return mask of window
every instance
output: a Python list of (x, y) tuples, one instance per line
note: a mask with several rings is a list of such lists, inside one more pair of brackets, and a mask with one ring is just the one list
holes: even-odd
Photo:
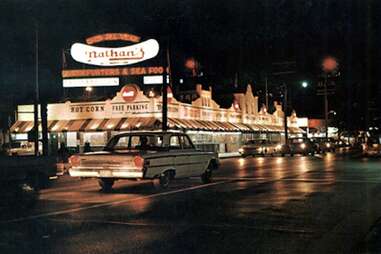
[(115, 149), (113, 150), (127, 150), (128, 148), (129, 136), (124, 136), (126, 137), (120, 137), (117, 141), (117, 142), (113, 148)]
[(172, 149), (179, 149), (181, 148), (179, 140), (179, 136), (172, 136), (170, 137), (170, 141), (169, 148)]
[(189, 137), (185, 136), (181, 136), (180, 139), (181, 137), (181, 141), (183, 149), (192, 149), (194, 148), (193, 145), (189, 139)]
[(163, 136), (155, 135), (129, 135), (127, 136), (116, 136), (111, 140), (110, 141), (106, 148), (106, 150), (120, 151), (127, 150), (142, 150), (146, 151), (151, 150), (158, 150), (162, 149)]

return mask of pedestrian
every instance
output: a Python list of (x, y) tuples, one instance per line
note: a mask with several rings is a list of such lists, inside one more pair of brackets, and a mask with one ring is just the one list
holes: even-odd
[(85, 153), (90, 152), (91, 152), (91, 147), (89, 142), (85, 142), (84, 147), (84, 151)]
[(62, 162), (67, 163), (68, 161), (69, 156), (69, 152), (67, 148), (65, 143), (63, 142), (61, 142), (60, 145), (60, 147), (57, 152), (58, 153), (59, 161), (60, 162)]

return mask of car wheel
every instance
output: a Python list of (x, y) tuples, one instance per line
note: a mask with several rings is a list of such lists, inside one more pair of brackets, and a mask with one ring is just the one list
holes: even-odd
[(27, 176), (26, 180), (26, 184), (33, 188), (34, 190), (39, 191), (41, 186), (41, 180), (39, 174), (31, 174)]
[(102, 178), (98, 180), (98, 182), (101, 188), (101, 191), (106, 193), (111, 192), (113, 184), (114, 184), (114, 179), (104, 178)]
[(161, 175), (153, 180), (153, 184), (155, 188), (160, 189), (164, 189), (168, 188), (171, 180), (171, 175), (168, 171), (161, 174)]
[(209, 169), (207, 169), (201, 176), (202, 183), (206, 184), (211, 182), (212, 180), (212, 171)]

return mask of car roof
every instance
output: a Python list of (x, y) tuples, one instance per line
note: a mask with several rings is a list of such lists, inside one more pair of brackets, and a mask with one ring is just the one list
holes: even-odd
[(162, 131), (156, 130), (158, 131), (131, 131), (119, 133), (113, 136), (135, 135), (160, 135), (177, 134), (185, 134), (185, 133), (177, 131)]

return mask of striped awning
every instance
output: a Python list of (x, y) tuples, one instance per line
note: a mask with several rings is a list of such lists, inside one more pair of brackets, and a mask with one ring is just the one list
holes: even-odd
[[(10, 131), (12, 133), (27, 133), (33, 130), (34, 126), (34, 121), (17, 121), (11, 126)], [(52, 120), (54, 121), (48, 121), (48, 131), (51, 131), (51, 128), (57, 121)], [(41, 122), (39, 122), (39, 126), (38, 127), (40, 132), (42, 129)]]
[[(58, 120), (48, 121), (48, 130), (51, 132), (64, 132), (68, 131), (72, 132), (83, 131), (87, 132), (96, 131), (106, 131), (108, 130), (119, 131), (145, 129), (158, 129), (161, 125), (161, 119), (153, 117), (127, 117), (125, 118), (97, 119), (63, 120)], [(248, 132), (252, 131), (263, 132), (283, 132), (285, 127), (277, 125), (252, 124), (236, 123), (213, 121), (209, 121), (189, 119), (168, 118), (168, 122), (169, 128), (176, 129), (202, 130), (207, 131)], [(26, 133), (32, 130), (34, 126), (33, 121), (16, 121), (10, 129), (10, 133)], [(288, 127), (289, 132), (294, 134), (305, 133), (303, 129), (296, 127)], [(39, 130), (41, 130), (41, 124), (39, 124)]]

